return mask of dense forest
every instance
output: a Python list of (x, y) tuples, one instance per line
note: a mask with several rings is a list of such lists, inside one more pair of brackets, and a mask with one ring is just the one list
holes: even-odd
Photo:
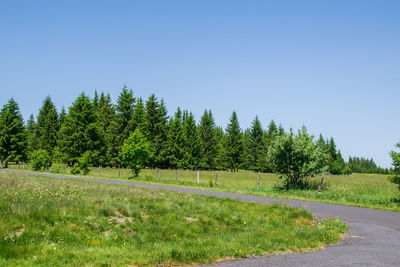
[[(15, 99), (11, 99), (2, 108), (0, 116), (0, 159), (5, 166), (10, 162), (29, 161), (33, 155), (37, 156), (44, 153), (50, 162), (60, 162), (74, 167), (84, 155), (92, 166), (102, 166), (125, 167), (121, 157), (121, 149), (126, 139), (136, 130), (140, 131), (149, 143), (152, 156), (146, 167), (153, 168), (171, 168), (212, 170), (217, 169), (236, 171), (242, 169), (266, 172), (274, 172), (267, 159), (267, 155), (277, 136), (285, 133), (283, 127), (272, 120), (265, 130), (257, 116), (253, 120), (249, 129), (241, 129), (238, 118), (238, 114), (234, 111), (225, 129), (216, 125), (211, 110), (206, 110), (197, 123), (191, 111), (179, 109), (169, 118), (165, 102), (152, 95), (145, 101), (141, 98), (136, 98), (131, 90), (124, 86), (116, 102), (113, 103), (109, 94), (95, 92), (94, 96), (90, 97), (83, 93), (78, 96), (67, 111), (63, 108), (59, 114), (50, 97), (45, 98), (36, 118), (32, 114), (25, 125)], [(329, 160), (328, 171), (332, 174), (349, 174), (353, 172), (378, 173), (387, 173), (388, 170), (377, 167), (373, 160), (354, 157), (345, 162), (332, 137), (326, 140), (321, 134), (315, 141), (323, 150)]]

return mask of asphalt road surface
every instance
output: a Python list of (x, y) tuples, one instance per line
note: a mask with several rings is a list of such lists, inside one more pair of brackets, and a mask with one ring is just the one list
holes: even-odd
[(324, 249), (305, 253), (292, 253), (262, 257), (252, 257), (244, 259), (229, 261), (208, 265), (206, 266), (324, 266), (400, 266), (400, 213), (354, 207), (329, 204), (316, 202), (287, 199), (232, 193), (205, 190), (134, 182), (82, 177), (76, 177), (2, 169), (1, 172), (19, 173), (20, 174), (45, 176), (55, 178), (72, 179), (106, 183), (175, 191), (193, 194), (204, 195), (235, 199), (245, 202), (255, 202), (263, 204), (274, 203), (278, 202), (290, 206), (303, 208), (311, 212), (318, 217), (323, 218), (339, 218), (345, 221), (350, 227), (349, 231), (340, 242), (336, 245), (329, 246)]

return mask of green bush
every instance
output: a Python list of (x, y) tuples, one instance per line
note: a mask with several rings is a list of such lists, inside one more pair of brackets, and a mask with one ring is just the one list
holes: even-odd
[(81, 170), (79, 166), (73, 165), (71, 169), (71, 174), (79, 174)]
[[(391, 151), (392, 163), (392, 164), (394, 167), (392, 171), (391, 176), (388, 177), (388, 180), (393, 183), (398, 185), (400, 191), (400, 154), (399, 152)], [(400, 143), (399, 143), (395, 146), (398, 148), (400, 148)]]
[(281, 175), (280, 178), (281, 178), (286, 189), (301, 188), (308, 188), (308, 183), (307, 178), (324, 172), (327, 168), (328, 159), (321, 146), (315, 143), (312, 135), (309, 135), (305, 127), (300, 130), (296, 136), (292, 130), (287, 134), (283, 134), (277, 137), (275, 142), (270, 149), (268, 156), (269, 161), (274, 170)]
[(32, 169), (35, 170), (40, 170), (50, 166), (51, 162), (50, 156), (49, 155), (47, 151), (42, 149), (38, 149), (40, 150), (35, 150), (31, 155), (31, 161)]
[(90, 151), (86, 151), (83, 155), (79, 160), (79, 168), (81, 172), (85, 175), (86, 175), (90, 172), (90, 168), (89, 165), (91, 161), (91, 155)]
[(143, 167), (149, 160), (151, 157), (150, 144), (139, 130), (137, 130), (131, 134), (128, 139), (126, 139), (123, 145), (121, 155), (122, 155), (123, 163), (127, 165), (132, 171), (135, 177), (137, 177), (140, 171)]

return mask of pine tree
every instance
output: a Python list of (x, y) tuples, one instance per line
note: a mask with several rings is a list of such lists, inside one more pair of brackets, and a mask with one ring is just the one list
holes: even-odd
[(36, 125), (35, 120), (33, 114), (31, 114), (27, 122), (26, 128), (27, 136), (28, 149), (29, 153), (31, 153), (36, 145), (35, 142), (34, 134)]
[[(101, 137), (96, 123), (97, 120), (93, 105), (89, 98), (83, 93), (77, 97), (77, 98), (69, 109), (69, 112), (59, 132), (58, 143), (58, 148), (62, 156), (62, 160), (70, 164), (77, 163), (79, 159), (86, 151), (90, 151), (93, 153), (98, 154), (102, 143)], [(100, 163), (97, 162), (91, 162), (96, 165)]]
[(264, 148), (263, 131), (261, 124), (257, 116), (256, 116), (252, 123), (251, 129), (250, 132), (250, 136), (248, 146), (248, 155), (249, 169), (257, 171), (262, 170), (266, 161), (266, 155), (264, 150), (262, 149)]
[(192, 113), (185, 111), (183, 117), (184, 118), (183, 123), (183, 138), (184, 142), (183, 151), (184, 153), (182, 163), (181, 165), (185, 168), (190, 169), (195, 169), (199, 168), (200, 162), (201, 153), (200, 142), (198, 131), (195, 120)]
[(235, 111), (231, 115), (230, 121), (226, 129), (226, 157), (228, 161), (227, 167), (233, 171), (238, 170), (241, 163), (241, 158), (243, 150), (243, 139), (237, 115)]
[(124, 142), (130, 135), (132, 131), (130, 122), (134, 113), (135, 101), (132, 90), (127, 89), (125, 84), (117, 100), (116, 109), (116, 114), (115, 125), (116, 129), (114, 130), (116, 135), (114, 144), (114, 148), (117, 154), (113, 154), (114, 164), (119, 166), (121, 162), (120, 153)]
[(24, 125), (21, 113), (20, 114), (18, 103), (12, 98), (4, 105), (0, 113), (0, 159), (5, 165), (6, 168), (9, 162), (18, 162), (26, 159), (27, 149), (27, 134)]
[(102, 136), (103, 144), (100, 149), (100, 153), (98, 161), (100, 165), (112, 165), (110, 166), (120, 165), (118, 154), (118, 150), (116, 150), (114, 146), (117, 134), (117, 130), (115, 118), (116, 118), (116, 114), (115, 109), (112, 103), (110, 95), (105, 96), (103, 92), (102, 92), (99, 99), (97, 110), (97, 124), (100, 135)]
[(217, 169), (222, 170), (226, 170), (228, 167), (227, 149), (226, 148), (227, 138), (222, 128), (220, 127), (216, 127), (215, 132), (217, 147), (216, 151), (217, 151), (215, 162), (216, 166)]
[(215, 123), (210, 109), (209, 111), (205, 110), (200, 122), (199, 129), (199, 133), (201, 145), (201, 161), (200, 166), (204, 169), (215, 169), (215, 161), (217, 153), (217, 142), (215, 134)]
[(46, 150), (49, 155), (51, 156), (57, 143), (57, 136), (59, 129), (59, 120), (56, 108), (51, 100), (49, 96), (45, 98), (45, 99), (41, 108), (40, 108), (34, 133), (34, 137), (36, 145), (34, 148), (36, 150), (41, 149)]
[(145, 120), (145, 111), (142, 98), (139, 98), (137, 101), (132, 118), (130, 124), (131, 124), (130, 128), (134, 131), (137, 129), (139, 129), (142, 133), (143, 131), (143, 127)]
[(151, 167), (160, 167), (160, 168), (168, 166), (168, 161), (166, 148), (167, 132), (167, 123), (168, 119), (167, 114), (167, 110), (165, 106), (164, 101), (158, 102), (158, 101), (154, 94), (151, 95), (146, 103), (146, 107), (145, 120), (143, 126), (143, 133), (151, 145), (151, 151), (153, 155), (153, 160), (150, 164)]
[(61, 127), (65, 120), (66, 114), (67, 116), (65, 109), (65, 107), (63, 106), (59, 115), (59, 129), (61, 129)]
[(93, 105), (96, 112), (99, 105), (99, 97), (97, 91), (98, 90), (95, 90), (94, 97), (92, 103), (93, 101)]
[(169, 163), (172, 168), (182, 168), (181, 164), (183, 159), (183, 150), (184, 144), (182, 124), (182, 113), (179, 106), (174, 117), (169, 120), (168, 130), (167, 143), (167, 155)]

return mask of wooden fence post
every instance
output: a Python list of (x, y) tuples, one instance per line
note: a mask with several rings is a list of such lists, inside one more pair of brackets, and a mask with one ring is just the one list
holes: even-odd
[(67, 167), (67, 173), (70, 173), (69, 167), (70, 168), (68, 164)]
[(97, 173), (99, 177), (100, 175), (100, 170), (101, 166), (99, 164), (98, 169), (98, 173)]
[(258, 179), (257, 188), (259, 191), (260, 187), (260, 177), (261, 175), (259, 171), (258, 173)]
[(197, 184), (201, 183), (200, 182), (200, 173), (197, 169)]
[(215, 182), (214, 185), (217, 186), (218, 172), (216, 172)]
[(322, 187), (324, 178), (324, 176), (322, 176), (320, 184), (318, 187), (318, 194), (321, 194)]

